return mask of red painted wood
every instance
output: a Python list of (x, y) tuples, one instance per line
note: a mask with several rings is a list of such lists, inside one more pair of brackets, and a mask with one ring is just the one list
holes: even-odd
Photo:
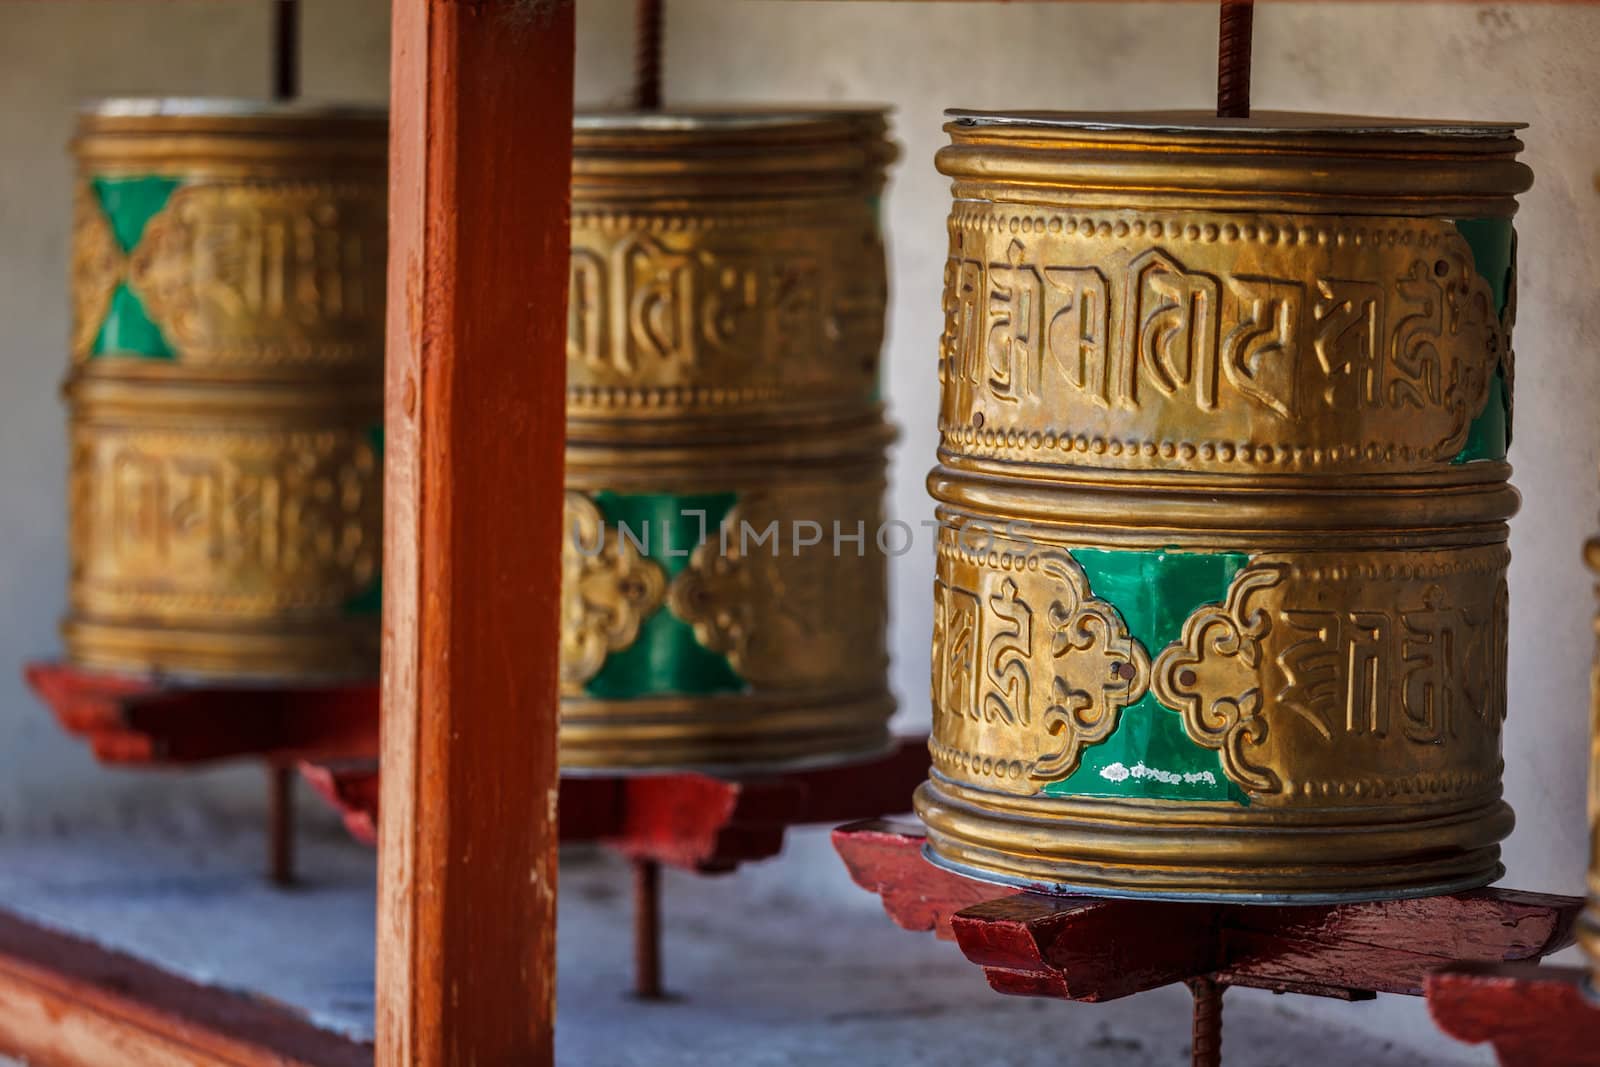
[(1096, 1002), (1191, 978), (1346, 999), (1365, 999), (1380, 991), (1420, 995), (1427, 972), (1455, 962), (1535, 959), (1569, 945), (1581, 899), (1494, 889), (1417, 900), (1302, 907), (1202, 904), (1012, 893), (932, 867), (922, 856), (923, 835), (917, 825), (874, 822), (841, 827), (833, 839), (857, 883), (881, 896), (894, 920), (911, 929), (938, 929), (947, 922), (968, 959), (984, 968), (992, 987), (1004, 993)]
[(186, 765), (241, 758), (261, 758), (271, 762), (335, 758), (376, 752), (378, 703), (376, 685), (277, 687), (180, 684), (172, 681), (88, 671), (64, 663), (41, 661), (25, 665), (24, 678), (67, 732), (83, 740), (102, 763), (124, 765)]
[(392, 6), (390, 221), (385, 419), (385, 531), (376, 1061), (379, 1067), (550, 1064), (554, 1028), (559, 604), (574, 37), (573, 0), (398, 0)]
[(922, 856), (921, 826), (912, 820), (868, 819), (837, 828), (831, 839), (856, 884), (882, 898), (885, 910), (896, 924), (910, 931), (933, 931), (940, 939), (954, 940), (950, 918), (964, 908), (1009, 895), (1002, 889), (930, 866)]
[[(788, 826), (834, 822), (840, 818), (908, 811), (913, 788), (926, 777), (929, 761), (925, 738), (904, 739), (895, 750), (878, 761), (735, 782), (698, 775), (668, 775), (619, 778), (568, 775), (560, 781), (559, 836), (563, 843), (598, 841), (631, 858), (658, 862), (702, 873), (720, 873), (779, 854)], [(372, 760), (305, 763), (301, 771), (318, 792), (341, 812), (352, 835), (371, 844), (379, 803), (377, 762)]]
[(300, 1015), (278, 1005), (222, 989), (191, 983), (130, 957), (0, 912), (0, 1052), (42, 1067), (336, 1067), (371, 1067), (373, 1049), (318, 1029)]
[(362, 844), (376, 845), (379, 780), (375, 758), (337, 762), (304, 762), (300, 764), (300, 773), (319, 795), (340, 813), (347, 831)]
[(1174, 904), (1154, 908), (1148, 902), (1079, 897), (1058, 897), (1025, 893), (966, 907), (950, 918), (956, 941), (969, 961), (982, 966), (991, 986), (998, 992), (1090, 1002), (1105, 1001), (1205, 975), (1216, 968), (1215, 911), (1208, 905)]
[(1587, 971), (1569, 967), (1546, 967), (1524, 964), (1475, 964), (1455, 966), (1430, 974), (1425, 985), (1430, 1013), (1443, 1032), (1471, 1044), (1490, 1043), (1502, 1067), (1600, 1067), (1600, 1006), (1585, 993)]

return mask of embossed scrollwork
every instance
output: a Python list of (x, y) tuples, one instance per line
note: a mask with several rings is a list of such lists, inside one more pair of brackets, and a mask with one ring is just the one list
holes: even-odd
[(1150, 662), (1147, 650), (1130, 635), (1120, 617), (1108, 603), (1091, 597), (1081, 568), (1063, 552), (1051, 551), (1041, 554), (1040, 572), (1056, 581), (1059, 594), (1047, 611), (1052, 670), (1051, 705), (1044, 710), (1044, 731), (1061, 742), (1058, 750), (1039, 753), (1030, 775), (1037, 780), (1056, 780), (1073, 772), (1085, 747), (1104, 741), (1115, 730), (1121, 710), (1145, 696), (1150, 684)]
[(688, 566), (672, 581), (667, 600), (673, 613), (693, 627), (698, 643), (725, 655), (735, 672), (754, 687), (792, 689), (830, 685), (865, 686), (881, 675), (885, 663), (883, 590), (886, 582), (884, 558), (867, 532), (861, 544), (830, 545), (826, 538), (803, 546), (794, 536), (796, 528), (827, 515), (840, 515), (844, 528), (877, 529), (881, 485), (870, 484), (849, 490), (792, 488), (781, 493), (754, 492), (744, 495), (706, 540), (692, 552)]
[(1220, 751), (1225, 772), (1239, 786), (1256, 793), (1276, 793), (1282, 788), (1281, 778), (1272, 770), (1252, 762), (1246, 749), (1265, 744), (1269, 725), (1262, 714), (1263, 698), (1259, 671), (1262, 661), (1262, 640), (1272, 631), (1272, 614), (1257, 602), (1261, 593), (1278, 585), (1283, 577), (1282, 567), (1268, 564), (1249, 566), (1235, 577), (1222, 604), (1199, 609), (1185, 621), (1179, 641), (1161, 652), (1154, 665), (1152, 687), (1161, 703), (1180, 712), (1187, 733), (1197, 744)]
[(566, 538), (563, 545), (561, 675), (563, 691), (576, 692), (601, 669), (608, 654), (633, 644), (645, 619), (660, 606), (665, 589), (665, 577), (660, 565), (644, 557), (620, 535), (606, 533), (602, 515), (593, 502), (580, 493), (567, 492), (565, 503)]
[(1075, 771), (1086, 748), (1106, 740), (1115, 731), (1123, 710), (1147, 694), (1151, 678), (1149, 653), (1132, 635), (1114, 606), (1094, 596), (1085, 573), (1067, 550), (1004, 543), (1006, 552), (989, 554), (965, 551), (955, 530), (942, 531), (935, 599), (933, 683), (936, 753), (983, 753), (971, 768), (985, 768), (986, 785), (1012, 792), (1033, 792), (1042, 783), (1063, 779)]
[(126, 258), (92, 189), (86, 183), (80, 183), (75, 194), (71, 274), (73, 301), (73, 323), (72, 352), (75, 360), (82, 360), (90, 355), (109, 308), (113, 295), (126, 274)]

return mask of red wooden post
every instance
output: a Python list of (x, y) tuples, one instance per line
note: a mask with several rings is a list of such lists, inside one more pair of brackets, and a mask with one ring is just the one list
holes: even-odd
[(376, 1063), (381, 1067), (454, 1067), (466, 1064), (552, 1063), (555, 979), (557, 645), (564, 436), (565, 330), (574, 33), (572, 0), (397, 0), (393, 3), (389, 309), (387, 374), (383, 696)]

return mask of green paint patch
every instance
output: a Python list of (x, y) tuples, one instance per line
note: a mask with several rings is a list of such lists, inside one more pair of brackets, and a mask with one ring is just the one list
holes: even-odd
[[(1189, 740), (1178, 712), (1161, 704), (1152, 693), (1122, 712), (1117, 729), (1105, 742), (1085, 750), (1077, 769), (1065, 779), (1043, 787), (1044, 795), (1139, 798), (1185, 801), (1228, 801), (1248, 805), (1248, 797), (1225, 776), (1219, 754)], [(1079, 549), (1070, 553), (1086, 573), (1092, 593), (1115, 606), (1132, 634), (1154, 658), (1163, 648), (1179, 639), (1184, 621), (1199, 607), (1222, 601), (1235, 575), (1249, 562), (1244, 553), (1201, 553), (1170, 550), (1146, 551)]]
[(1160, 799), (1178, 801), (1230, 801), (1248, 805), (1248, 797), (1226, 777), (1218, 752), (1200, 747), (1189, 739), (1178, 714), (1162, 705), (1153, 694), (1149, 694), (1123, 711), (1117, 730), (1103, 743), (1084, 750), (1078, 768), (1067, 779), (1049, 784), (1041, 791), (1046, 795)]
[(1453, 465), (1483, 460), (1503, 460), (1508, 452), (1509, 430), (1509, 404), (1503, 370), (1497, 367), (1490, 388), (1489, 398), (1484, 411), (1469, 424), (1467, 441), (1460, 452), (1450, 460)]
[[(693, 695), (743, 691), (747, 686), (723, 655), (701, 646), (691, 627), (663, 604), (644, 621), (634, 643), (609, 655), (600, 671), (585, 686), (586, 693), (599, 699), (633, 699), (646, 696)], [(606, 522), (606, 537), (622, 537), (663, 568), (669, 580), (681, 573), (702, 538), (713, 539), (738, 497), (733, 493), (683, 494), (624, 494), (602, 491), (592, 498)]]
[(707, 649), (699, 643), (689, 625), (662, 606), (644, 622), (634, 643), (608, 656), (604, 665), (585, 687), (585, 693), (600, 699), (634, 699), (647, 696), (696, 695), (742, 691), (747, 687), (723, 655)]
[(91, 350), (91, 358), (110, 356), (131, 356), (139, 358), (162, 360), (173, 360), (177, 357), (159, 328), (149, 317), (141, 300), (126, 283), (121, 283), (114, 292), (106, 315)]
[(1494, 297), (1496, 315), (1504, 312), (1508, 298), (1513, 267), (1514, 227), (1510, 218), (1458, 219), (1453, 223), (1468, 244), (1473, 255), (1475, 270), (1489, 285)]
[[(365, 617), (381, 614), (382, 601), (381, 552), (379, 558), (380, 568), (366, 588), (358, 592), (346, 601), (343, 609), (346, 616)], [(368, 442), (377, 457), (380, 467), (384, 451), (384, 428), (381, 423), (368, 428), (367, 435)]]
[[(164, 208), (183, 180), (169, 177), (142, 176), (138, 177), (102, 177), (93, 179), (90, 184), (115, 238), (124, 253), (131, 253), (138, 245), (150, 220)], [(176, 355), (157, 326), (149, 317), (141, 300), (127, 284), (123, 282), (115, 291), (91, 351), (91, 357), (126, 356), (151, 359), (172, 360)]]
[(343, 606), (343, 614), (352, 617), (371, 617), (381, 613), (382, 603), (382, 588), (381, 573), (380, 571), (366, 588), (350, 597)]
[(149, 221), (164, 208), (175, 190), (182, 184), (182, 179), (154, 176), (103, 178), (93, 178), (91, 185), (119, 244), (125, 253), (130, 253), (138, 244)]
[(1248, 556), (1242, 553), (1208, 553), (1167, 550), (1146, 551), (1077, 549), (1070, 553), (1083, 569), (1095, 596), (1114, 604), (1133, 636), (1153, 655), (1179, 639), (1184, 621), (1200, 606), (1221, 601), (1236, 574), (1248, 564)]
[[(1511, 218), (1457, 219), (1454, 224), (1471, 249), (1475, 269), (1492, 290), (1496, 315), (1503, 315), (1508, 301), (1514, 268), (1515, 236)], [(1510, 436), (1510, 403), (1502, 369), (1497, 368), (1485, 409), (1470, 423), (1467, 441), (1463, 448), (1451, 461), (1456, 464), (1485, 460), (1503, 460), (1507, 455)]]

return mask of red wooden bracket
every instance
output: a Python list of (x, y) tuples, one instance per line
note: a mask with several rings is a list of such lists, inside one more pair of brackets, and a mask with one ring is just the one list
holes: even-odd
[(1491, 1043), (1502, 1067), (1600, 1067), (1600, 1004), (1587, 991), (1588, 973), (1580, 968), (1508, 964), (1462, 964), (1437, 971), (1427, 977), (1426, 994), (1430, 1013), (1443, 1032), (1469, 1043)]
[(1207, 978), (1220, 983), (1349, 999), (1366, 999), (1381, 991), (1421, 996), (1429, 972), (1457, 962), (1535, 960), (1572, 944), (1572, 926), (1583, 902), (1578, 898), (1492, 889), (1414, 900), (1318, 906), (1273, 907), (1062, 896), (1008, 891), (938, 869), (923, 859), (921, 827), (876, 820), (842, 827), (834, 832), (835, 845), (857, 883), (881, 896), (894, 921), (910, 929), (949, 930), (969, 960), (983, 968), (991, 987), (1003, 993), (1087, 1001), (1107, 1000), (1180, 981)]
[(373, 754), (378, 744), (378, 692), (376, 684), (297, 687), (186, 685), (167, 680), (90, 671), (57, 662), (35, 662), (25, 665), (24, 678), (67, 732), (85, 741), (100, 762), (122, 765), (186, 765), (236, 758), (257, 758), (279, 763), (299, 760)]
[[(687, 774), (626, 777), (563, 776), (558, 807), (562, 843), (598, 842), (632, 859), (649, 860), (701, 873), (720, 873), (779, 854), (788, 826), (829, 823), (870, 814), (907, 811), (914, 787), (926, 778), (930, 761), (925, 738), (903, 739), (889, 755), (861, 764), (737, 780)], [(378, 775), (376, 760), (357, 761), (315, 761), (302, 765), (302, 773), (321, 795), (343, 813), (347, 828), (359, 839), (372, 844), (377, 817)]]

